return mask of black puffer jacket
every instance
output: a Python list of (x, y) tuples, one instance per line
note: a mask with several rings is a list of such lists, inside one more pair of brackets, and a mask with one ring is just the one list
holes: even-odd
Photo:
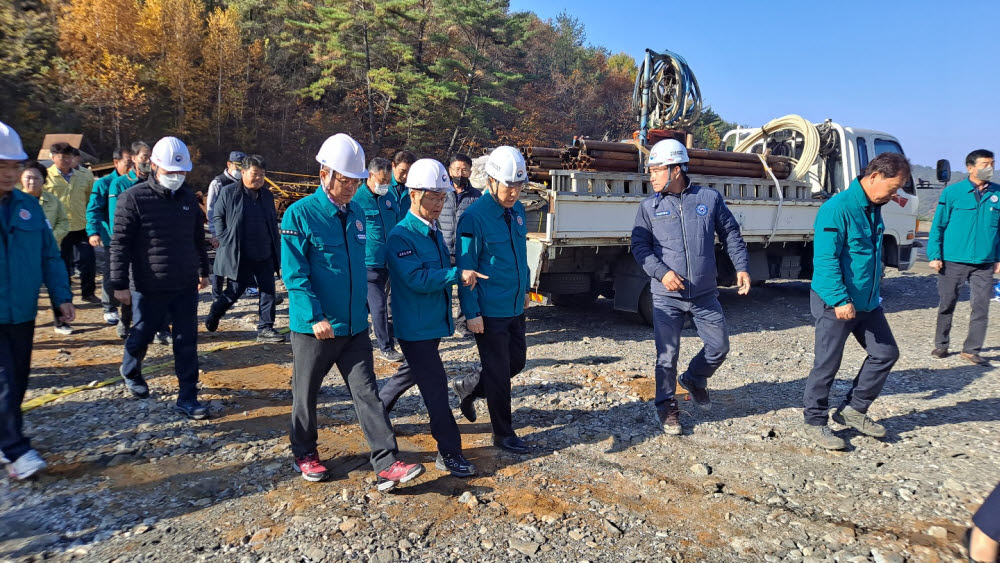
[(482, 191), (475, 188), (468, 184), (459, 195), (458, 191), (448, 193), (438, 221), (445, 243), (454, 260), (455, 252), (455, 231), (459, 219), (467, 208), (477, 199), (482, 196)]
[(173, 193), (160, 185), (152, 178), (131, 187), (118, 197), (110, 252), (111, 258), (111, 283), (115, 290), (129, 289), (130, 273), (135, 290), (143, 293), (173, 291), (197, 287), (199, 277), (208, 277), (209, 267), (204, 235), (204, 216), (192, 191), (186, 184)]

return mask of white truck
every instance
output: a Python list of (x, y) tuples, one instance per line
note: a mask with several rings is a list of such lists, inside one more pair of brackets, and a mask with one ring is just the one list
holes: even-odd
[[(639, 203), (653, 193), (648, 174), (552, 170), (549, 188), (528, 190), (522, 198), (529, 222), (528, 255), (533, 301), (573, 307), (593, 302), (600, 294), (613, 299), (615, 310), (637, 313), (649, 324), (653, 320), (649, 279), (630, 253), (631, 232)], [(780, 181), (734, 177), (692, 175), (692, 183), (718, 190), (739, 222), (749, 253), (750, 275), (756, 284), (771, 279), (810, 279), (814, 220), (819, 207), (832, 195), (847, 188), (875, 155), (885, 152), (904, 153), (898, 139), (886, 133), (843, 126), (829, 121), (816, 125), (822, 133), (823, 149), (804, 181)], [(884, 208), (884, 266), (906, 270), (913, 264), (918, 202), (912, 180)], [(783, 137), (769, 137), (768, 148), (795, 158), (801, 154), (801, 139), (790, 132)], [(735, 272), (729, 258), (717, 242), (718, 284), (723, 287), (735, 285)], [(730, 147), (756, 130), (738, 129), (727, 133), (722, 142)], [(752, 152), (764, 149), (761, 142)]]

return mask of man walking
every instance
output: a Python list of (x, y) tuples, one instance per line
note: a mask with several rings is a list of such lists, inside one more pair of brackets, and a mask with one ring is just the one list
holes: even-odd
[(988, 367), (990, 363), (979, 355), (985, 340), (994, 274), (1000, 273), (1000, 185), (991, 182), (995, 164), (994, 153), (981, 148), (970, 153), (965, 160), (969, 177), (944, 189), (938, 203), (929, 235), (927, 251), (929, 266), (938, 273), (939, 305), (933, 354), (935, 358), (947, 358), (953, 317), (960, 287), (968, 282), (970, 286), (970, 320), (968, 333), (960, 355), (972, 364)]
[(424, 466), (397, 461), (398, 448), (391, 423), (378, 397), (371, 343), (368, 335), (365, 254), (366, 237), (364, 215), (352, 199), (361, 179), (367, 178), (364, 151), (354, 139), (343, 133), (327, 138), (316, 157), (320, 165), (320, 185), (314, 194), (295, 202), (284, 214), (281, 227), (283, 279), (289, 294), (289, 310), (293, 359), (292, 394), (293, 398), (290, 438), (295, 467), (307, 481), (322, 481), (328, 477), (328, 470), (319, 457), (316, 413), (317, 396), (325, 376), (336, 365), (351, 395), (361, 428), (371, 450), (371, 463), (376, 473), (378, 491), (388, 491), (423, 474)]
[[(219, 196), (227, 186), (240, 184), (242, 172), (239, 165), (246, 156), (242, 151), (231, 151), (226, 162), (226, 169), (212, 180), (209, 185), (206, 196), (206, 215), (211, 236), (210, 241), (212, 247), (218, 249), (220, 242), (215, 230), (214, 218), (215, 214), (214, 209)], [(225, 278), (221, 278), (212, 272), (211, 279), (212, 295), (214, 300), (220, 300), (223, 290)]]
[[(113, 180), (109, 186), (107, 196), (107, 215), (109, 238), (113, 233), (113, 228), (118, 196), (126, 190), (138, 183), (147, 179), (151, 171), (150, 155), (152, 149), (143, 141), (139, 140), (131, 143), (132, 168), (125, 174)], [(132, 326), (133, 308), (127, 305), (121, 307), (118, 324), (116, 330), (119, 338), (126, 339)], [(166, 344), (169, 338), (167, 334), (167, 323), (165, 319), (164, 326), (154, 339), (157, 343)], [(110, 249), (108, 259), (110, 263)]]
[(459, 297), (468, 328), (474, 334), (482, 364), (482, 370), (453, 382), (453, 389), (459, 397), (462, 413), (470, 421), (477, 419), (473, 400), (478, 397), (486, 397), (491, 420), (494, 445), (514, 453), (526, 453), (530, 448), (514, 431), (511, 410), (511, 380), (524, 368), (526, 360), (525, 318), (524, 311), (528, 301), (528, 274), (524, 209), (518, 198), (527, 181), (526, 167), (522, 154), (511, 146), (500, 146), (490, 154), (486, 167), (489, 194), (476, 200), (464, 213), (457, 226), (458, 251), (456, 261), (458, 269), (482, 272), (484, 278), (474, 286), (459, 286)]
[[(118, 195), (111, 246), (111, 271), (115, 297), (125, 305), (133, 304), (135, 315), (133, 328), (126, 341), (120, 372), (128, 389), (137, 398), (149, 397), (149, 388), (142, 374), (142, 363), (148, 347), (168, 313), (172, 319), (174, 364), (179, 386), (175, 410), (192, 419), (204, 419), (208, 409), (197, 401), (198, 363), (196, 343), (198, 291), (208, 286), (208, 258), (204, 243), (204, 218), (193, 192), (184, 181), (192, 165), (186, 144), (174, 137), (164, 137), (154, 145), (151, 157), (153, 168), (149, 178)], [(130, 293), (130, 273), (133, 286)]]
[(114, 167), (112, 172), (95, 181), (86, 212), (87, 220), (87, 233), (89, 237), (89, 244), (96, 249), (100, 248), (104, 250), (104, 256), (102, 274), (102, 304), (104, 311), (104, 320), (110, 325), (117, 325), (120, 319), (118, 311), (119, 303), (113, 296), (113, 290), (110, 285), (110, 259), (106, 252), (110, 245), (110, 229), (108, 206), (108, 193), (111, 185), (114, 180), (129, 173), (132, 165), (132, 156), (129, 148), (117, 148), (113, 154)]
[(217, 331), (220, 318), (235, 304), (249, 284), (254, 283), (258, 288), (259, 314), (257, 342), (280, 343), (285, 341), (283, 335), (274, 330), (275, 304), (275, 274), (280, 270), (280, 250), (276, 212), (273, 197), (265, 182), (266, 163), (260, 155), (245, 157), (241, 164), (240, 185), (224, 188), (215, 201), (213, 222), (218, 243), (214, 265), (215, 276), (228, 280), (221, 296), (214, 300), (205, 323), (206, 329), (211, 332)]
[(70, 230), (61, 243), (61, 252), (67, 271), (72, 278), (74, 267), (79, 271), (81, 298), (84, 302), (97, 303), (101, 301), (95, 296), (96, 286), (95, 278), (96, 262), (93, 248), (89, 244), (86, 232), (87, 219), (86, 212), (94, 180), (92, 173), (88, 170), (77, 168), (75, 164), (74, 148), (67, 143), (62, 142), (51, 145), (50, 151), (53, 164), (48, 170), (45, 189), (55, 195), (63, 204), (66, 209), (70, 222)]
[(461, 271), (451, 265), (451, 260), (438, 229), (437, 220), (447, 195), (453, 188), (444, 166), (434, 159), (420, 159), (412, 167), (406, 180), (412, 204), (409, 212), (389, 234), (386, 253), (396, 301), (399, 306), (395, 315), (395, 322), (405, 359), (399, 370), (383, 387), (380, 396), (388, 411), (403, 392), (414, 384), (418, 386), (430, 419), (431, 433), (437, 444), (438, 452), (435, 467), (459, 477), (467, 477), (475, 474), (477, 468), (462, 455), (461, 435), (449, 404), (448, 393), (448, 379), (438, 349), (442, 338), (451, 336), (454, 331), (451, 302), (452, 287), (460, 281), (471, 289), (483, 275), (471, 270)]
[[(725, 360), (729, 350), (729, 339), (724, 313), (718, 298), (715, 246), (716, 234), (723, 244), (737, 273), (738, 294), (745, 295), (749, 292), (748, 255), (738, 224), (718, 191), (692, 184), (687, 172), (689, 159), (686, 148), (676, 140), (668, 139), (657, 142), (650, 152), (648, 164), (652, 186), (656, 193), (641, 203), (631, 236), (631, 250), (637, 262), (651, 278), (654, 333), (657, 355), (655, 373), (655, 402), (659, 425), (666, 434), (679, 436), (683, 432), (675, 394), (677, 382), (688, 391), (700, 409), (707, 411), (712, 407), (707, 387), (708, 380)], [(678, 380), (677, 367), (681, 333), (687, 315), (691, 315), (703, 345)]]
[(383, 359), (390, 362), (400, 362), (403, 358), (402, 354), (396, 350), (394, 338), (388, 317), (388, 286), (389, 274), (386, 263), (385, 245), (388, 234), (395, 226), (400, 218), (397, 214), (398, 202), (390, 191), (391, 163), (386, 158), (376, 157), (369, 164), (369, 177), (361, 183), (352, 201), (360, 207), (365, 216), (366, 230), (366, 245), (365, 260), (367, 271), (367, 301), (372, 320), (372, 325), (378, 350)]
[(406, 182), (409, 169), (416, 160), (415, 155), (409, 151), (402, 150), (395, 153), (392, 162), (392, 176), (389, 189), (398, 204), (397, 211), (398, 218), (402, 219), (408, 211), (410, 206), (410, 198), (406, 186)]
[(46, 468), (46, 463), (24, 435), (21, 405), (27, 388), (39, 291), (42, 284), (46, 286), (53, 304), (60, 309), (62, 318), (67, 322), (72, 322), (75, 316), (67, 273), (51, 229), (37, 199), (15, 188), (27, 157), (17, 133), (0, 121), (0, 452), (12, 478), (20, 480), (27, 478)]
[(870, 162), (860, 178), (854, 180), (847, 190), (838, 193), (821, 206), (815, 221), (814, 266), (811, 297), (811, 311), (816, 320), (814, 366), (806, 381), (804, 396), (804, 435), (818, 446), (833, 450), (842, 449), (847, 445), (843, 439), (833, 434), (827, 423), (830, 390), (840, 367), (846, 341), (852, 334), (868, 354), (843, 401), (833, 415), (834, 421), (854, 428), (864, 434), (878, 438), (885, 437), (886, 429), (868, 417), (867, 410), (880, 393), (889, 373), (899, 356), (899, 351), (881, 305), (880, 289), (884, 228), (881, 209), (910, 178), (910, 164), (902, 154), (882, 153)]

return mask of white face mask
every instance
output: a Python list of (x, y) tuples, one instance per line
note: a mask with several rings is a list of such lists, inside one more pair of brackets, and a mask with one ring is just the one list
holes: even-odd
[(234, 171), (231, 174), (232, 177), (237, 180), (241, 180), (242, 178), (242, 171), (238, 169)]
[(165, 188), (171, 191), (175, 191), (181, 187), (185, 180), (185, 176), (180, 174), (163, 174), (158, 177), (158, 182)]
[(387, 194), (389, 189), (389, 184), (377, 184), (372, 187), (372, 192), (380, 196), (383, 196)]
[(986, 168), (976, 169), (976, 178), (981, 181), (986, 182), (990, 181), (993, 176), (994, 172), (994, 167), (984, 167)]

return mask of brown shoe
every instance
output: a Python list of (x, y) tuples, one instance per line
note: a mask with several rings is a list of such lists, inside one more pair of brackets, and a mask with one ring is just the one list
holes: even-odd
[(680, 435), (684, 432), (679, 419), (679, 407), (676, 399), (670, 399), (662, 408), (658, 409), (657, 418), (659, 424), (663, 432), (668, 435)]
[(932, 356), (939, 359), (945, 359), (948, 355), (948, 350), (945, 348), (935, 348), (931, 353)]
[(979, 355), (962, 352), (961, 356), (972, 364), (985, 367), (990, 367), (990, 363)]

